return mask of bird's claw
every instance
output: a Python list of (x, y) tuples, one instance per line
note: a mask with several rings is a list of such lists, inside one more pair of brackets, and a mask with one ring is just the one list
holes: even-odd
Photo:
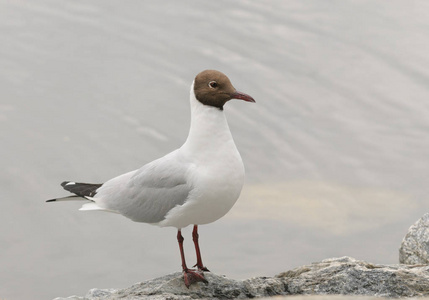
[(204, 266), (200, 266), (197, 264), (196, 264), (192, 267), (197, 267), (199, 271), (204, 272), (210, 272), (210, 270), (209, 270)]
[(209, 282), (205, 279), (204, 275), (201, 270), (194, 270), (188, 269), (183, 271), (184, 281), (187, 288), (189, 288), (190, 285), (197, 282), (203, 282), (207, 284)]

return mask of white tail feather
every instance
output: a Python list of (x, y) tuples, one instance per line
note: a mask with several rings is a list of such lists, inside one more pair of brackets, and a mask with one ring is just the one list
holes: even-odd
[(89, 203), (87, 203), (82, 206), (79, 210), (82, 211), (91, 211), (96, 210), (109, 212), (116, 213), (118, 212), (115, 211), (102, 208), (95, 203), (93, 202)]

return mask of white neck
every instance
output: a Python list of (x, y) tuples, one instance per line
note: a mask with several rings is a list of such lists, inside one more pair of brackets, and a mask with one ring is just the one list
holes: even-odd
[(205, 105), (200, 102), (195, 98), (194, 87), (194, 82), (191, 87), (190, 95), (191, 115), (191, 124), (188, 137), (182, 148), (185, 151), (194, 155), (208, 151), (212, 151), (216, 154), (222, 155), (222, 152), (227, 148), (232, 148), (236, 149), (226, 118), (224, 111), (216, 107)]

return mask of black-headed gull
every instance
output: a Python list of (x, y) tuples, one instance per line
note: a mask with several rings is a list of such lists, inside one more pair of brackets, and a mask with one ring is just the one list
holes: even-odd
[[(178, 228), (177, 236), (181, 255), (185, 286), (199, 281), (206, 282), (203, 271), (208, 271), (202, 262), (198, 241), (198, 225), (214, 222), (225, 215), (237, 201), (243, 186), (245, 173), (243, 163), (232, 137), (223, 109), (226, 102), (232, 99), (239, 99), (249, 102), (256, 102), (251, 96), (237, 91), (233, 86), (227, 76), (217, 70), (205, 70), (197, 75), (190, 89), (191, 119), (190, 131), (186, 141), (180, 148), (160, 158), (145, 165), (139, 169), (116, 177), (102, 184), (91, 184), (66, 181), (61, 184), (66, 190), (76, 195), (51, 200), (47, 202), (66, 200), (90, 200), (79, 210), (99, 210), (118, 213), (134, 221), (148, 223), (162, 227), (170, 226)], [(181, 229), (191, 224), (194, 225), (192, 234), (197, 258), (197, 270), (189, 269), (185, 261)]]

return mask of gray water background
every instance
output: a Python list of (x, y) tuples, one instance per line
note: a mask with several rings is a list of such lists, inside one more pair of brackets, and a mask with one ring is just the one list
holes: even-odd
[[(253, 96), (257, 104), (233, 101), (225, 107), (231, 130), (246, 166), (247, 182), (238, 203), (225, 218), (199, 229), (204, 263), (215, 273), (238, 279), (254, 276), (271, 276), (294, 267), (330, 257), (346, 255), (376, 263), (397, 263), (399, 245), (409, 226), (429, 210), (429, 101), (429, 2), (425, 1), (139, 1), (83, 0), (77, 1), (38, 0), (30, 1), (0, 0), (0, 299), (51, 299), (57, 296), (82, 295), (90, 288), (117, 288), (180, 270), (180, 259), (174, 228), (161, 228), (133, 222), (118, 215), (96, 212), (78, 212), (81, 203), (46, 204), (44, 200), (68, 194), (58, 185), (63, 179), (97, 183), (134, 169), (179, 147), (186, 138), (189, 125), (189, 89), (194, 76), (203, 69), (211, 68), (220, 70), (229, 76), (236, 88)], [(188, 227), (184, 232), (187, 257), (190, 265), (196, 260)]]

